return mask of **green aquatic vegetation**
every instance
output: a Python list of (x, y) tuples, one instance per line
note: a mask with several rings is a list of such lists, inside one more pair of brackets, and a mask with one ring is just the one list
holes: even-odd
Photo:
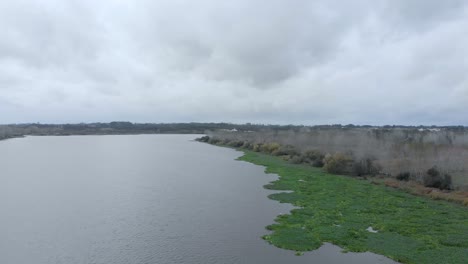
[(275, 246), (300, 252), (317, 249), (326, 241), (342, 247), (346, 251), (361, 252), (368, 251), (383, 255), (404, 263), (465, 263), (468, 258), (468, 210), (462, 206), (444, 201), (438, 201), (412, 195), (393, 188), (372, 184), (368, 181), (349, 177), (329, 174), (311, 166), (291, 164), (277, 157), (248, 151), (239, 160), (265, 166), (267, 173), (279, 174), (279, 179), (266, 185), (265, 188), (275, 190), (287, 190), (293, 192), (281, 192), (272, 194), (268, 197), (283, 203), (290, 203), (298, 207), (288, 214), (278, 216), (273, 224), (266, 228), (272, 232), (262, 238)]

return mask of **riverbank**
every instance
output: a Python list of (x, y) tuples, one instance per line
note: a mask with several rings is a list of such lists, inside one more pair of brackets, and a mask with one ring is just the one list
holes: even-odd
[(365, 180), (325, 173), (321, 169), (308, 166), (291, 164), (277, 157), (249, 151), (243, 150), (246, 154), (238, 159), (267, 167), (265, 172), (279, 174), (279, 179), (265, 186), (266, 189), (292, 191), (273, 194), (268, 197), (283, 203), (290, 203), (301, 208), (292, 210), (291, 214), (277, 216), (274, 224), (267, 227), (272, 233), (263, 237), (267, 241), (275, 246), (300, 252), (317, 249), (326, 241), (341, 247), (346, 251), (359, 252), (368, 251), (383, 255), (403, 263), (464, 263), (468, 257), (468, 211), (463, 206), (443, 201), (438, 201), (412, 195), (399, 190), (381, 185), (375, 185)]
[[(374, 184), (396, 188), (415, 195), (427, 197), (436, 200), (443, 200), (468, 206), (468, 185), (466, 185), (466, 173), (458, 174), (457, 181), (459, 185), (452, 184), (452, 177), (435, 166), (429, 169), (424, 173), (417, 177), (411, 176), (411, 173), (400, 173), (395, 176), (387, 173), (383, 170), (378, 160), (370, 158), (362, 159), (355, 159), (352, 154), (345, 154), (338, 152), (332, 154), (312, 149), (304, 151), (290, 145), (283, 145), (265, 140), (261, 143), (253, 143), (247, 140), (232, 139), (213, 136), (205, 136), (197, 139), (198, 141), (221, 146), (256, 152), (278, 157), (290, 163), (310, 166), (321, 168), (326, 172), (337, 175), (346, 175), (352, 177), (368, 179)], [(452, 159), (452, 155), (447, 155), (445, 159)], [(465, 185), (460, 185), (461, 182), (465, 182)]]
[(405, 182), (414, 182), (426, 187), (439, 189), (444, 191), (458, 191), (460, 195), (452, 195), (449, 199), (464, 203), (463, 199), (468, 197), (468, 134), (463, 127), (459, 130), (443, 129), (428, 130), (424, 129), (387, 127), (355, 128), (337, 127), (326, 129), (313, 127), (301, 129), (291, 129), (283, 131), (265, 129), (261, 131), (214, 131), (199, 140), (213, 144), (231, 146), (282, 157), (296, 164), (307, 164), (317, 167), (323, 167), (328, 173), (361, 177), (383, 177), (390, 178)]
[(22, 138), (26, 136), (22, 135), (18, 135), (16, 136), (4, 136), (0, 137), (0, 141), (5, 140), (16, 138)]

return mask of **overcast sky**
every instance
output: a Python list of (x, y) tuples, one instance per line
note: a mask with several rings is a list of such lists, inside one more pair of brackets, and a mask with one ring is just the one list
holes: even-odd
[(409, 124), (468, 125), (468, 1), (446, 0), (359, 0), (353, 1), (331, 0), (238, 0), (234, 1), (202, 0), (183, 1), (175, 0), (160, 1), (30, 0), (0, 0), (0, 123), (38, 122), (48, 123), (126, 120), (137, 122), (177, 122), (214, 121), (295, 124)]

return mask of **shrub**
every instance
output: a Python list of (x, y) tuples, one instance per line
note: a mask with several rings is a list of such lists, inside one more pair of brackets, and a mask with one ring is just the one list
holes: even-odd
[(304, 153), (304, 156), (311, 160), (323, 159), (325, 155), (321, 152), (317, 150), (309, 150)]
[(353, 166), (352, 170), (354, 175), (361, 176), (366, 175), (370, 175), (374, 176), (380, 172), (382, 168), (374, 159), (368, 158), (363, 158), (359, 160), (354, 162), (353, 161)]
[(305, 161), (304, 157), (301, 155), (295, 155), (290, 158), (292, 159), (289, 159), (289, 162), (294, 164), (298, 164), (306, 162)]
[(397, 180), (402, 181), (408, 181), (410, 178), (410, 173), (408, 172), (400, 172), (396, 177)]
[(339, 174), (346, 174), (350, 172), (351, 171), (350, 167), (352, 162), (352, 159), (348, 156), (345, 155), (341, 153), (336, 153), (333, 155), (326, 155), (324, 159), (324, 170), (330, 173)]
[(213, 144), (217, 144), (221, 142), (221, 140), (217, 138), (210, 138), (209, 140), (208, 138), (208, 143)]
[(452, 186), (452, 179), (451, 175), (447, 174), (444, 174), (443, 183), (439, 188), (442, 189), (449, 190), (453, 189)]
[(272, 142), (274, 143), (267, 143), (262, 145), (261, 147), (261, 151), (266, 153), (271, 154), (280, 149), (280, 145), (278, 143)]
[(316, 167), (322, 167), (323, 165), (323, 160), (325, 156), (322, 152), (315, 150), (309, 150), (304, 153), (304, 157), (306, 161), (307, 162), (311, 164)]
[(227, 145), (233, 147), (237, 148), (241, 147), (244, 143), (243, 141), (231, 141), (227, 143)]
[(253, 151), (256, 152), (260, 152), (261, 150), (261, 148), (262, 144), (254, 144), (252, 148)]
[(452, 184), (452, 180), (450, 175), (448, 174), (442, 174), (436, 166), (434, 166), (428, 170), (426, 174), (423, 178), (423, 182), (424, 186), (429, 187), (438, 188), (442, 190), (443, 189), (451, 189)]
[(294, 147), (290, 145), (285, 145), (287, 146), (280, 146), (279, 148), (272, 152), (273, 155), (278, 156), (283, 156), (287, 155), (292, 156), (301, 154), (294, 148)]
[(221, 140), (220, 140), (219, 144), (224, 146), (229, 144), (231, 141), (228, 139), (223, 139)]
[(195, 140), (202, 142), (207, 142), (211, 139), (210, 138), (209, 136), (205, 136), (198, 138)]
[(240, 147), (247, 149), (252, 149), (252, 144), (250, 142), (246, 141), (244, 141), (242, 146)]
[(312, 162), (312, 166), (317, 167), (323, 167), (324, 165), (323, 159), (318, 159)]

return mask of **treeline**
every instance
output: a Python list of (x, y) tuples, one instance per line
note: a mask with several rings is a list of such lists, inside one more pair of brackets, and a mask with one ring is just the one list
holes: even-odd
[(330, 173), (360, 176), (370, 176), (379, 175), (394, 178), (403, 181), (415, 181), (430, 187), (445, 189), (466, 189), (468, 185), (468, 130), (462, 127), (449, 128), (435, 127), (351, 127), (304, 127), (297, 129), (282, 130), (266, 129), (251, 132), (241, 131), (213, 131), (199, 140), (214, 144), (224, 145), (261, 152), (281, 157), (293, 163), (302, 163), (323, 168)]
[(240, 125), (235, 125), (227, 123), (134, 123), (123, 121), (118, 122), (102, 123), (57, 124), (42, 124), (38, 123), (24, 124), (18, 124), (0, 125), (0, 139), (30, 135), (101, 135), (124, 134), (165, 134), (169, 133), (190, 134), (202, 134), (209, 130), (230, 130), (239, 127), (244, 130), (257, 131), (263, 128), (263, 125), (256, 125), (250, 124)]
[[(376, 129), (376, 127), (364, 125), (360, 126), (350, 124), (348, 125), (335, 124), (331, 125), (306, 126), (300, 125), (279, 125), (257, 124), (248, 123), (244, 124), (218, 123), (134, 123), (126, 121), (116, 121), (108, 123), (89, 123), (67, 124), (43, 124), (37, 123), (0, 125), (0, 139), (15, 137), (26, 135), (95, 135), (118, 134), (142, 134), (165, 133), (198, 134), (206, 133), (209, 131), (234, 132), (257, 132), (268, 133), (272, 132), (279, 133), (301, 133), (304, 131), (346, 131), (358, 129)], [(428, 127), (418, 126), (385, 126), (378, 129), (387, 130), (403, 129), (408, 131), (412, 130), (416, 131), (421, 130), (427, 131), (434, 130), (439, 130), (450, 131), (455, 133), (460, 132), (467, 131), (467, 128), (460, 126), (454, 126), (438, 127), (432, 126)]]

